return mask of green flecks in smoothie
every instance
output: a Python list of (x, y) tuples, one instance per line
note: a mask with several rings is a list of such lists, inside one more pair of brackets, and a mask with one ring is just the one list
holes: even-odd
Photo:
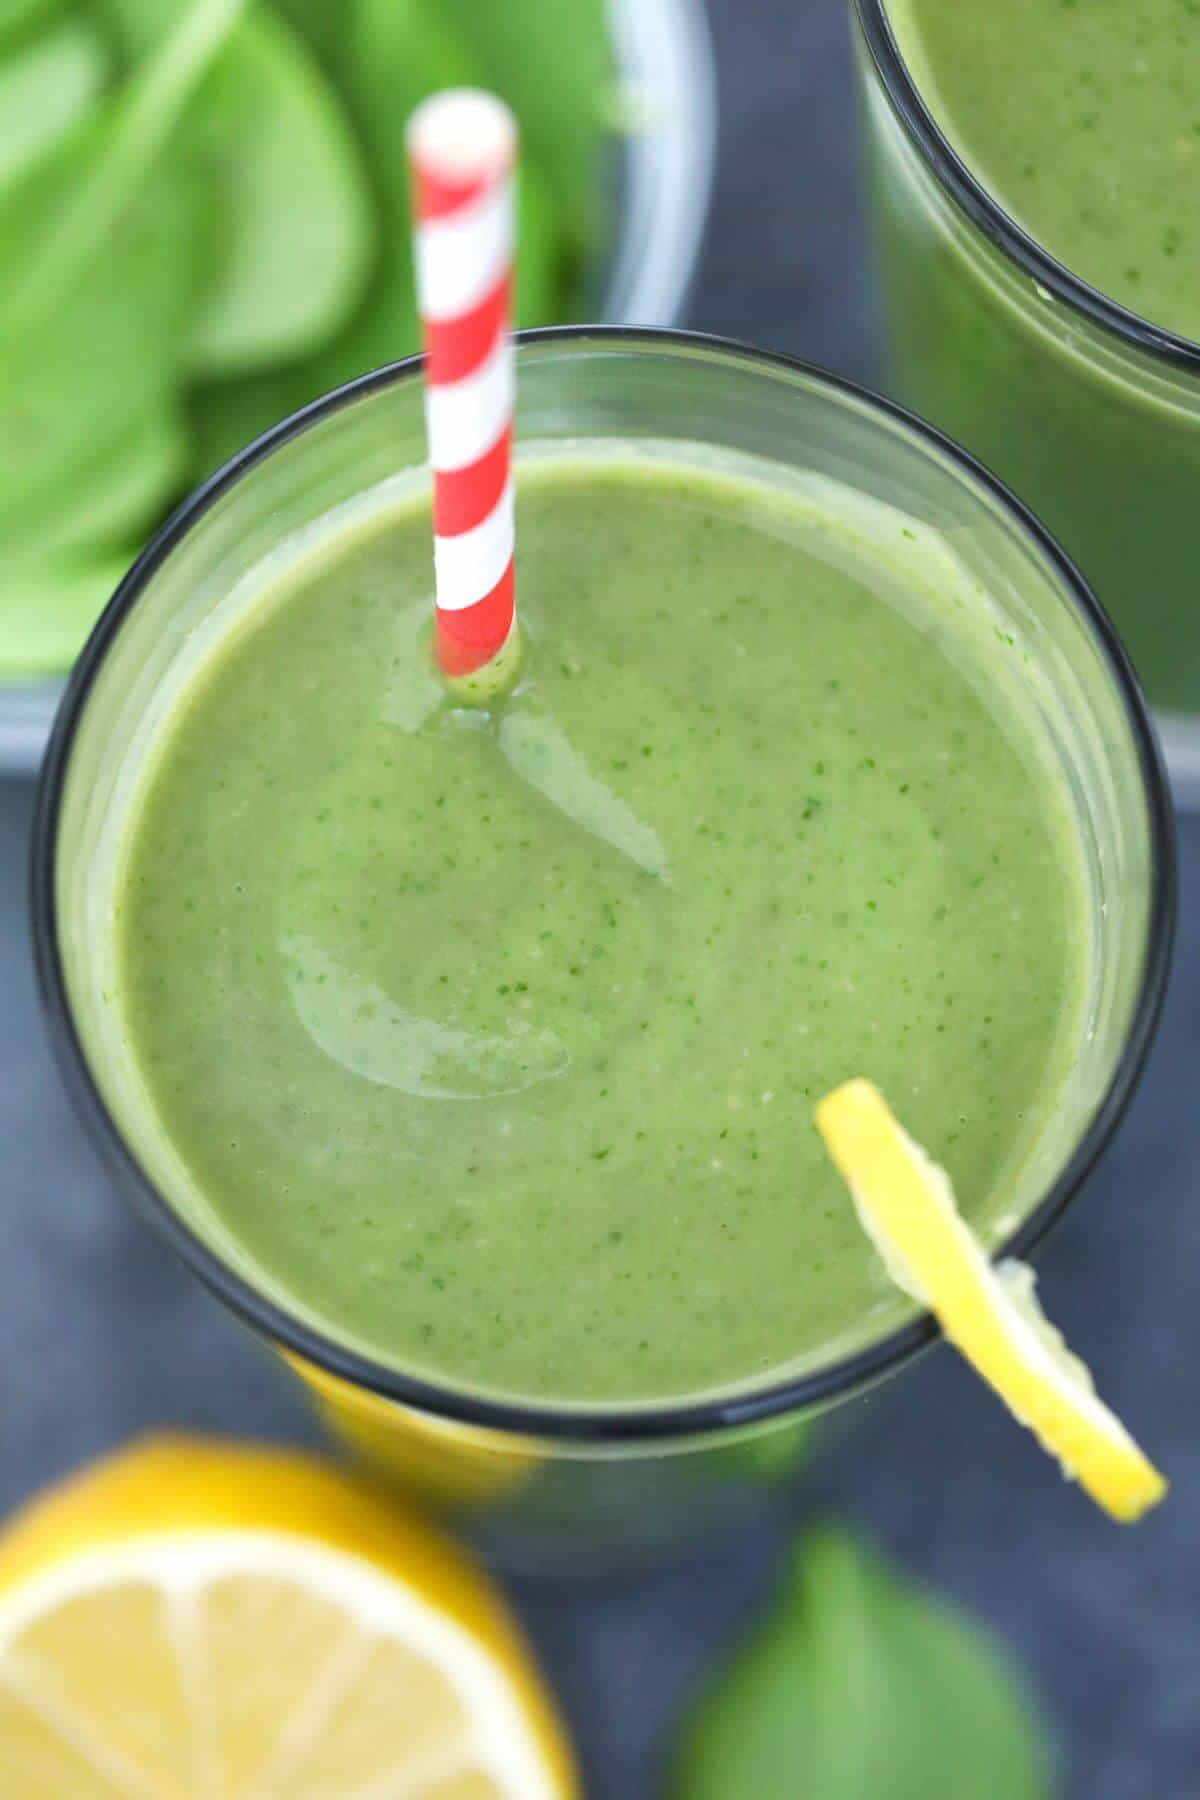
[(987, 1226), (1056, 1106), (1080, 1035), (1087, 941), (1078, 856), (1060, 794), (982, 670), (998, 653), (989, 627), (967, 636), (951, 604), (900, 588), (890, 552), (857, 537), (834, 503), (796, 505), (726, 478), (585, 460), (521, 474), (517, 576), (526, 654), (517, 688), (485, 709), (428, 694), (428, 525), (415, 506), (378, 516), (272, 588), (202, 666), (170, 716), (130, 832), (118, 931), (121, 1007), (159, 1122), (209, 1205), (295, 1307), (387, 1360), (529, 1399), (601, 1400), (681, 1396), (748, 1379), (898, 1317), (899, 1301), (865, 1241), (809, 1122), (814, 1098), (851, 1075), (868, 1075), (949, 1169), (968, 1213)]
[(1200, 219), (1196, 205), (1200, 154), (1195, 113), (1200, 50), (1200, 8), (1191, 0), (981, 0), (885, 0), (902, 54), (941, 128), (983, 185), (1053, 257), (1100, 291), (1168, 330), (1200, 340)]

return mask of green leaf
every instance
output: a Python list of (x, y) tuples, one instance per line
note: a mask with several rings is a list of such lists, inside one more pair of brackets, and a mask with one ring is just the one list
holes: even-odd
[(192, 0), (92, 0), (101, 15), (107, 20), (130, 71), (156, 51), (178, 26), (181, 19), (188, 10)]
[[(427, 95), (447, 87), (477, 84), (484, 77), (469, 37), (456, 31), (440, 7), (431, 7), (426, 0), (358, 0), (349, 45), (365, 125), (374, 146), (388, 220), (389, 239), (405, 243), (405, 259), (395, 258), (385, 277), (390, 300), (396, 300), (402, 285), (411, 289), (411, 266), (406, 253), (411, 230), (404, 135), (409, 114)], [(516, 314), (523, 325), (552, 323), (563, 317), (566, 275), (550, 184), (530, 150), (522, 153), (518, 176)], [(380, 360), (402, 355), (416, 344), (414, 304), (406, 295), (406, 311), (398, 323), (407, 327), (412, 316), (411, 342), (390, 350)], [(382, 308), (375, 307), (376, 319), (382, 324)], [(373, 348), (383, 334), (375, 330)]]
[(84, 20), (66, 20), (0, 62), (0, 188), (21, 174), (83, 119), (101, 95), (109, 68), (103, 42)]
[(310, 391), (309, 362), (292, 369), (280, 369), (244, 377), (198, 384), (190, 395), (189, 411), (195, 450), (195, 472), (198, 479), (205, 478), (271, 426), (316, 395)]
[(194, 191), (166, 153), (174, 122), (237, 15), (231, 0), (204, 0), (193, 6), (156, 55), (93, 117), (87, 118), (0, 193), (0, 534), (4, 599), (0, 614), (0, 659), (7, 670), (44, 666), (53, 655), (68, 661), (89, 625), (88, 598), (99, 601), (139, 532), (176, 492), (182, 475), (183, 429), (174, 395), (179, 338), (195, 295), (197, 220)]
[(374, 220), (361, 154), (337, 94), (304, 44), (265, 10), (247, 18), (230, 43), (226, 57), (227, 103), (236, 110), (216, 172), (215, 206), (224, 228), (216, 275), (194, 321), (185, 349), (189, 368), (198, 374), (225, 374), (285, 361), (322, 343), (347, 320), (362, 292), (373, 254)]
[(615, 75), (604, 0), (483, 0), (439, 0), (439, 10), (471, 46), (480, 63), (480, 82), (503, 95), (520, 119), (524, 149), (544, 171), (557, 206), (561, 232), (582, 252), (590, 251), (599, 240), (603, 225), (602, 158), (610, 96)]
[[(222, 54), (192, 99), (181, 135), (194, 172), (210, 183), (206, 211), (211, 227), (206, 248), (207, 284), (183, 347), (186, 369), (194, 376), (228, 376), (288, 362), (326, 341), (349, 318), (363, 290), (373, 255), (374, 221), (367, 171), (345, 107), (309, 48), (270, 8), (253, 8), (231, 34)], [(180, 13), (184, 0), (102, 0), (123, 51), (135, 66), (160, 47), (165, 32)]]
[(776, 1607), (702, 1703), (685, 1731), (669, 1790), (676, 1800), (1042, 1800), (1051, 1792), (1049, 1749), (1023, 1686), (997, 1645), (957, 1610), (907, 1582), (841, 1532), (825, 1529), (809, 1535), (796, 1552)]
[[(145, 189), (189, 97), (232, 30), (245, 0), (195, 0), (146, 66), (117, 97), (87, 159), (76, 164), (74, 188), (58, 192), (54, 209), (40, 220), (21, 219), (16, 234), (27, 261), (4, 255), (9, 280), (0, 283), (0, 336), (5, 360), (22, 357), (28, 336), (47, 333), (55, 323), (55, 314), (83, 284), (95, 260), (110, 244), (130, 207)], [(8, 226), (0, 220), (0, 244)]]
[(10, 44), (32, 35), (35, 30), (63, 11), (64, 0), (4, 0), (3, 10), (0, 14), (0, 54)]
[(41, 675), (68, 667), (129, 564), (129, 554), (42, 555), (25, 558), (5, 557), (0, 595), (0, 672), (9, 677)]
[(200, 472), (207, 475), (262, 432), (328, 390), (381, 365), (415, 352), (419, 347), (419, 330), (415, 310), (411, 264), (404, 243), (389, 247), (384, 268), (350, 327), (322, 352), (292, 366), (240, 379), (200, 384), (193, 392), (191, 406)]
[[(243, 379), (201, 383), (193, 393), (193, 413), (202, 469), (206, 474), (287, 413), (359, 374), (415, 352), (420, 346), (415, 301), (404, 130), (409, 112), (429, 93), (479, 78), (469, 51), (421, 0), (358, 0), (346, 49), (354, 73), (353, 104), (372, 149), (379, 210), (385, 221), (383, 254), (366, 296), (344, 330), (314, 356)], [(528, 158), (520, 170), (518, 210), (517, 314), (522, 323), (550, 323), (564, 314), (561, 248), (544, 179)]]
[[(188, 192), (165, 168), (143, 196), (130, 206), (74, 281), (56, 289), (52, 310), (27, 330), (0, 335), (0, 542), (34, 527), (42, 530), (48, 507), (70, 507), (74, 484), (131, 431), (134, 421), (170, 407), (178, 340), (194, 291)], [(54, 216), (87, 181), (89, 171), (105, 154), (107, 120), (78, 132), (0, 201), (0, 294), (14, 269), (38, 253), (40, 219)]]
[(380, 177), (389, 194), (402, 198), (408, 193), (404, 136), (408, 115), (423, 98), (443, 88), (479, 84), (483, 70), (469, 35), (456, 30), (441, 4), (430, 5), (427, 0), (354, 0), (349, 29), (349, 63), (352, 81), (362, 101), (371, 134), (381, 155)]
[[(523, 323), (563, 318), (593, 199), (574, 185), (597, 147), (610, 61), (598, 0), (446, 6), (443, 0), (273, 0), (115, 0), (0, 0), (0, 574), (8, 601), (0, 607), (0, 668), (34, 668), (71, 657), (124, 556), (190, 479), (325, 388), (417, 348), (403, 129), (410, 108), (437, 86), (490, 81), (498, 56), (510, 69), (507, 94), (524, 117), (516, 311)], [(536, 91), (567, 45), (555, 95)], [(206, 378), (188, 381), (180, 359), (185, 344)]]
[(548, 188), (537, 166), (528, 160), (519, 171), (517, 195), (517, 246), (514, 306), (516, 320), (522, 328), (557, 323), (564, 317), (564, 298), (570, 282), (570, 262), (563, 254)]
[(136, 544), (166, 505), (185, 491), (195, 450), (176, 403), (168, 401), (131, 420), (122, 435), (105, 442), (102, 454), (92, 466), (77, 469), (66, 492), (52, 491), (49, 504), (39, 516), (27, 510), (21, 521), (24, 538), (52, 551), (79, 551)]
[(308, 43), (326, 72), (336, 77), (340, 74), (346, 59), (346, 0), (295, 0), (274, 0), (275, 10), (283, 20)]
[(316, 354), (239, 378), (197, 383), (190, 397), (201, 471), (208, 473), (288, 413), (352, 377), (419, 348), (412, 264), (403, 132), (408, 112), (430, 90), (462, 79), (456, 48), (425, 32), (425, 18), (410, 0), (357, 0), (346, 29), (346, 60), (355, 73), (347, 94), (370, 148), (378, 217), (384, 221), (382, 252), (368, 290), (344, 330)]
[(51, 486), (40, 513), (26, 509), (15, 532), (5, 531), (0, 587), (0, 674), (9, 677), (66, 668), (79, 651), (99, 611), (139, 548), (142, 538), (167, 503), (183, 491), (192, 448), (173, 405), (134, 421), (123, 437), (107, 445), (94, 466), (78, 470), (67, 487)]

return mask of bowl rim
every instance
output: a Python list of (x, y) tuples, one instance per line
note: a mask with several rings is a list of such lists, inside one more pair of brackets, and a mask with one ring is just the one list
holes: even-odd
[[(53, 1051), (82, 1120), (137, 1209), (198, 1279), (248, 1325), (275, 1346), (358, 1390), (435, 1417), (558, 1447), (643, 1446), (704, 1437), (829, 1405), (897, 1370), (940, 1335), (928, 1311), (855, 1351), (804, 1372), (674, 1404), (544, 1404), (475, 1393), (378, 1362), (289, 1311), (235, 1271), (178, 1215), (143, 1170), (108, 1112), (76, 1030), (61, 955), (55, 899), (56, 849), (63, 797), (73, 743), (92, 685), (126, 616), (155, 572), (220, 497), (258, 464), (312, 426), (379, 391), (421, 378), (422, 358), (416, 355), (354, 379), (289, 416), (238, 453), (176, 509), (136, 560), (98, 621), (67, 683), (38, 783), (30, 851), (30, 910), (35, 968)], [(1021, 501), (964, 449), (896, 403), (849, 379), (789, 355), (695, 332), (613, 326), (563, 326), (518, 333), (518, 346), (561, 345), (698, 352), (736, 360), (821, 387), (908, 431), (990, 494), (1048, 559), (1085, 620), (1110, 671), (1130, 728), (1147, 814), (1151, 883), (1142, 969), (1126, 1037), (1107, 1089), (1056, 1180), (994, 1255), (1026, 1256), (1064, 1212), (1112, 1136), (1142, 1073), (1163, 1004), (1177, 912), (1174, 824), (1166, 775), (1145, 700), (1117, 633), (1074, 563)]]
[(609, 25), (623, 83), (633, 83), (635, 107), (649, 90), (653, 109), (646, 128), (627, 133), (626, 205), (619, 214), (612, 261), (604, 287), (602, 317), (610, 323), (670, 327), (682, 317), (696, 275), (710, 209), (716, 164), (718, 117), (715, 55), (707, 12), (700, 0), (606, 0)]

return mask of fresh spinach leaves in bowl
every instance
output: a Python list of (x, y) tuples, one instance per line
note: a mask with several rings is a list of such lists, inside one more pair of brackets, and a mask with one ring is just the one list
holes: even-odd
[(408, 112), (427, 93), (444, 85), (487, 84), (510, 100), (523, 126), (517, 312), (522, 323), (555, 322), (578, 310), (586, 271), (609, 236), (603, 156), (616, 82), (604, 0), (7, 0), (0, 23), (0, 677), (11, 680), (65, 670), (148, 531), (179, 496), (252, 436), (332, 385), (417, 348), (402, 133)]

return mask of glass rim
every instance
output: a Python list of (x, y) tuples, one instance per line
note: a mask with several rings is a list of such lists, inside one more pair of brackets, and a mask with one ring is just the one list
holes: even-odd
[(997, 200), (965, 164), (936, 123), (905, 63), (888, 18), (887, 0), (854, 0), (862, 35), (890, 106), (908, 137), (948, 197), (1010, 261), (1059, 300), (1114, 337), (1140, 353), (1200, 376), (1200, 343), (1161, 327), (1102, 293), (1052, 256), (1002, 208)]
[[(809, 1410), (851, 1395), (904, 1365), (940, 1335), (928, 1311), (876, 1340), (808, 1371), (678, 1403), (535, 1403), (484, 1394), (395, 1368), (349, 1346), (260, 1291), (227, 1264), (178, 1213), (143, 1170), (100, 1094), (75, 1025), (62, 962), (55, 897), (56, 854), (62, 801), (75, 735), (94, 681), (127, 615), (156, 571), (216, 501), (263, 461), (303, 432), (373, 394), (421, 377), (423, 358), (414, 355), (345, 383), (285, 419), (231, 458), (173, 512), (136, 559), (98, 620), (68, 680), (39, 777), (31, 839), (30, 900), (35, 968), (54, 1053), (71, 1096), (109, 1168), (120, 1177), (140, 1213), (202, 1284), (263, 1338), (327, 1374), (386, 1401), (476, 1428), (564, 1445), (644, 1445), (700, 1437)], [(906, 429), (989, 492), (1053, 566), (1097, 644), (1120, 696), (1137, 757), (1149, 828), (1151, 892), (1139, 986), (1120, 1056), (1107, 1088), (1056, 1180), (994, 1255), (1023, 1256), (1038, 1244), (1080, 1188), (1111, 1137), (1141, 1075), (1163, 1003), (1176, 915), (1176, 868), (1172, 810), (1160, 749), (1134, 671), (1114, 628), (1075, 565), (1023, 503), (961, 447), (903, 407), (842, 376), (792, 356), (709, 334), (674, 329), (572, 325), (516, 333), (519, 349), (549, 344), (697, 351), (804, 379)]]

